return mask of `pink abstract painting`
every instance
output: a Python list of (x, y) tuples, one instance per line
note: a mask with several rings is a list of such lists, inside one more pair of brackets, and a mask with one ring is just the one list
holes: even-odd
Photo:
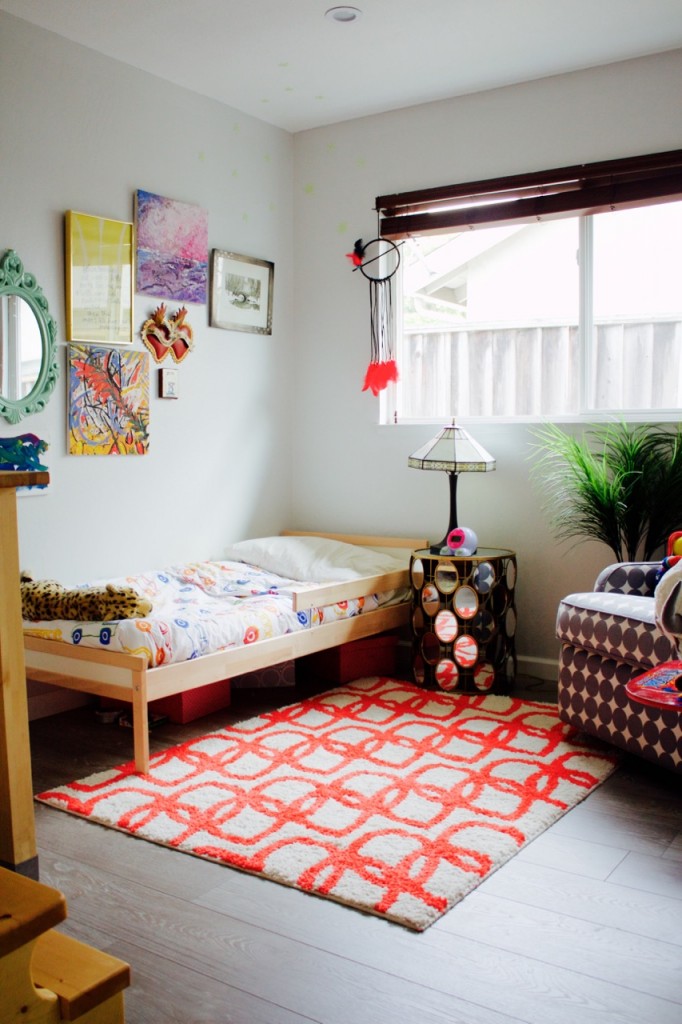
[(178, 201), (138, 189), (136, 193), (137, 266), (137, 280), (136, 289), (138, 293), (185, 302), (205, 303), (207, 299), (208, 261), (208, 215), (206, 210), (197, 205)]

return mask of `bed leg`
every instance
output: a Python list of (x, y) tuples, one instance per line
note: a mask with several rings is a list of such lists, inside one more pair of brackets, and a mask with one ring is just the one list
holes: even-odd
[(146, 678), (146, 670), (135, 673), (133, 685), (132, 714), (134, 749), (134, 759), (137, 772), (147, 774), (149, 770), (149, 760), (150, 756), (148, 722), (148, 708)]

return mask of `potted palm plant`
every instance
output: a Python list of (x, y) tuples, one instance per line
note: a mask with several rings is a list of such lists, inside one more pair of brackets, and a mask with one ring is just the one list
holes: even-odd
[(607, 423), (590, 426), (581, 438), (565, 432), (555, 424), (546, 424), (534, 431), (538, 441), (534, 446), (531, 476), (543, 495), (553, 529), (559, 539), (580, 538), (602, 541), (613, 551), (618, 561), (649, 560), (664, 546), (670, 533), (679, 529), (682, 523), (682, 424), (670, 429), (654, 424)]

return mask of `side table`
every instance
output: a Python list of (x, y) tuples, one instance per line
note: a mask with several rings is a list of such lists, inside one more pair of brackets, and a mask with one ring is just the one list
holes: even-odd
[(481, 692), (509, 692), (516, 673), (515, 633), (516, 629), (515, 590), (517, 571), (515, 551), (480, 547), (474, 555), (462, 556), (434, 554), (428, 549), (414, 550), (410, 562), (412, 597), (413, 672), (416, 683), (429, 688)]

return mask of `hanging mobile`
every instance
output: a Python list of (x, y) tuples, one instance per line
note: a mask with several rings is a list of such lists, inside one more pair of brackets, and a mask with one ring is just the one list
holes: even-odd
[(371, 347), (370, 359), (362, 390), (371, 390), (375, 396), (390, 383), (398, 380), (398, 372), (393, 353), (393, 310), (391, 280), (400, 266), (400, 254), (398, 246), (391, 241), (378, 237), (365, 244), (359, 238), (355, 243), (353, 253), (346, 254), (354, 264), (353, 270), (359, 270), (369, 282), (370, 297)]

